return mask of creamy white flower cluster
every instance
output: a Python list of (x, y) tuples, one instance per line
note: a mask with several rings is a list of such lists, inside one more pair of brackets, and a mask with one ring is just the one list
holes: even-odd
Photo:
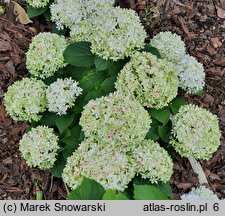
[(104, 97), (102, 97), (95, 100), (92, 100), (85, 106), (80, 119), (80, 124), (84, 131), (85, 137), (94, 137), (98, 140), (101, 140), (107, 144), (108, 142), (112, 145), (126, 145), (129, 149), (137, 141), (143, 140), (149, 129), (151, 122), (150, 117), (148, 113), (141, 105), (141, 104), (117, 92), (116, 92)]
[(48, 87), (46, 91), (47, 103), (48, 110), (52, 112), (55, 112), (60, 115), (66, 114), (67, 110), (73, 106), (76, 99), (82, 92), (82, 88), (78, 87), (78, 83), (70, 78), (65, 78), (67, 79), (57, 79), (57, 81), (53, 83)]
[(45, 126), (39, 126), (36, 128), (32, 128), (28, 133), (24, 134), (23, 138), (20, 140), (19, 144), (19, 148), (21, 152), (22, 156), (30, 167), (38, 167), (42, 169), (47, 169), (52, 168), (56, 160), (57, 152), (58, 148), (59, 150), (58, 142), (58, 138), (54, 133), (53, 129)]
[(43, 7), (47, 6), (50, 1), (51, 0), (26, 0), (26, 1), (30, 6), (40, 8), (38, 7)]
[(123, 68), (118, 76), (117, 80), (115, 84), (116, 89), (126, 95), (130, 95), (137, 100), (144, 106), (159, 109), (167, 105), (172, 99), (176, 97), (178, 89), (178, 80), (177, 71), (175, 67), (171, 63), (165, 59), (159, 59), (155, 56), (149, 53), (144, 52), (142, 53), (137, 52), (131, 59)]
[(193, 188), (189, 193), (185, 194), (184, 193), (181, 197), (182, 200), (216, 200), (218, 201), (219, 199), (216, 194), (212, 193), (214, 192), (204, 186), (200, 186), (199, 188)]
[(186, 50), (185, 45), (181, 38), (181, 37), (176, 34), (169, 32), (161, 32), (155, 36), (150, 42), (151, 45), (158, 49), (162, 57), (172, 62), (177, 69), (179, 78), (179, 86), (183, 89), (190, 93), (194, 94), (202, 90), (203, 90), (205, 82), (205, 74), (204, 70), (203, 65), (194, 58), (187, 54), (186, 55)]
[(98, 182), (106, 189), (112, 189), (120, 191), (124, 190), (135, 175), (135, 169), (132, 165), (131, 158), (124, 152), (122, 148), (113, 148), (105, 143), (100, 141), (96, 141), (92, 138), (88, 138), (82, 142), (79, 147), (72, 156), (68, 158), (67, 163), (62, 175), (64, 182), (68, 184), (72, 189), (76, 189), (81, 183), (84, 177), (88, 178), (93, 179)]
[(203, 159), (207, 160), (211, 158), (212, 154), (216, 151), (220, 144), (220, 140), (221, 134), (219, 129), (219, 125), (218, 121), (217, 116), (202, 108), (197, 106), (190, 104), (181, 107), (179, 111), (172, 120), (172, 133), (173, 137), (170, 142), (175, 149), (181, 156), (188, 157), (192, 157), (196, 159)]
[(126, 188), (128, 184), (136, 174), (140, 174), (144, 178), (148, 178), (151, 182), (155, 183), (161, 180), (165, 182), (169, 180), (172, 173), (173, 164), (171, 159), (167, 152), (159, 146), (159, 144), (149, 140), (144, 140), (150, 126), (151, 120), (146, 110), (136, 101), (127, 96), (122, 95), (120, 92), (114, 92), (108, 96), (99, 98), (91, 101), (85, 106), (80, 120), (80, 124), (83, 128), (86, 139), (81, 143), (79, 147), (72, 156), (68, 158), (66, 166), (63, 172), (63, 179), (71, 188), (76, 189), (81, 183), (84, 177), (96, 180), (106, 189), (112, 189), (122, 191)]
[(141, 177), (145, 179), (149, 179), (151, 183), (156, 183), (160, 181), (165, 182), (167, 182), (170, 178), (172, 174), (173, 170), (173, 164), (172, 160), (166, 150), (162, 148), (159, 144), (151, 140), (143, 140), (133, 151), (133, 157), (135, 162), (135, 166), (137, 171), (141, 176)]
[(7, 112), (14, 120), (25, 121), (38, 121), (41, 117), (40, 113), (45, 111), (46, 109), (46, 104), (47, 104), (45, 92), (46, 88), (46, 86), (42, 81), (34, 79), (24, 78), (20, 81), (18, 81), (14, 83), (14, 84), (10, 86), (4, 96), (4, 104)]
[(67, 46), (67, 43), (65, 38), (56, 34), (44, 32), (45, 33), (40, 33), (33, 38), (26, 56), (27, 57), (26, 62), (26, 64), (27, 68), (32, 75), (43, 79), (51, 76), (60, 68), (64, 67), (66, 64), (64, 60), (63, 53)]
[(81, 40), (90, 41), (92, 44), (91, 48), (93, 53), (99, 56), (104, 59), (111, 59), (115, 61), (119, 59), (130, 56), (138, 49), (142, 48), (144, 45), (144, 41), (147, 35), (141, 23), (138, 15), (132, 10), (119, 8), (119, 7), (112, 8), (106, 12), (101, 15), (103, 16), (93, 14), (89, 18), (85, 20), (80, 24), (79, 28), (73, 26), (71, 33), (71, 38), (76, 41)]
[(114, 2), (113, 0), (57, 0), (51, 5), (50, 9), (51, 11), (51, 17), (52, 21), (56, 22), (56, 24), (59, 29), (63, 29), (64, 27), (65, 26), (69, 28), (74, 27), (78, 27), (79, 23), (84, 20), (88, 18), (92, 13), (97, 14), (101, 14), (102, 12), (107, 10), (112, 7), (112, 6)]

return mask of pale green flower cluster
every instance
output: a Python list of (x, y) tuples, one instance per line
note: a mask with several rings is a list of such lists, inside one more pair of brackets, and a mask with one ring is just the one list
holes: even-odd
[(59, 69), (65, 66), (66, 64), (64, 61), (63, 53), (67, 46), (67, 43), (65, 38), (56, 34), (44, 32), (45, 33), (40, 33), (32, 39), (32, 43), (30, 44), (29, 49), (26, 56), (27, 56), (26, 62), (27, 68), (32, 75), (43, 79), (52, 76)]
[(28, 133), (24, 134), (23, 138), (20, 140), (19, 144), (19, 148), (21, 152), (22, 156), (30, 167), (38, 167), (42, 169), (47, 169), (52, 168), (56, 160), (57, 152), (58, 148), (59, 150), (58, 142), (58, 138), (54, 133), (53, 129), (45, 126), (39, 126), (36, 128), (32, 128)]
[(180, 36), (174, 33), (170, 32), (161, 32), (151, 39), (150, 43), (153, 47), (157, 48), (163, 58), (165, 58), (170, 61), (174, 63), (178, 63), (184, 57), (186, 53), (185, 43), (182, 40)]
[(179, 76), (179, 86), (183, 89), (190, 93), (196, 93), (203, 89), (205, 84), (204, 79), (205, 81), (205, 74), (204, 69), (202, 64), (198, 62), (195, 58), (187, 54), (183, 58), (176, 66)]
[(50, 1), (51, 0), (26, 0), (26, 1), (30, 6), (40, 8), (38, 7), (43, 7), (47, 6)]
[(38, 121), (41, 117), (40, 113), (46, 110), (46, 105), (47, 103), (45, 93), (46, 86), (42, 81), (31, 78), (24, 78), (20, 81), (16, 82), (7, 89), (9, 90), (5, 93), (4, 100), (4, 104), (7, 112), (14, 120), (25, 121)]
[(147, 35), (141, 23), (139, 16), (132, 10), (115, 7), (102, 14), (102, 16), (99, 15), (97, 16), (94, 14), (87, 19), (80, 23), (79, 27), (72, 28), (71, 36), (75, 41), (80, 40), (90, 41), (92, 44), (91, 48), (93, 53), (99, 56), (104, 59), (111, 59), (115, 61), (119, 59), (124, 59), (124, 58), (132, 55), (137, 49), (141, 49), (144, 45), (144, 41)]
[(78, 25), (79, 25), (81, 21), (88, 19), (88, 17), (94, 14), (98, 15), (111, 8), (115, 1), (111, 0), (56, 0), (51, 6), (50, 8), (51, 12), (51, 17), (52, 21), (56, 22), (56, 24), (59, 29), (63, 29), (64, 27), (65, 26), (69, 28), (74, 27), (79, 28)]
[(78, 83), (70, 78), (65, 78), (67, 79), (57, 79), (57, 81), (53, 83), (47, 88), (46, 93), (47, 102), (48, 102), (47, 106), (49, 111), (54, 112), (55, 112), (60, 115), (66, 114), (67, 110), (73, 106), (76, 99), (82, 92), (82, 88), (78, 87)]
[(199, 188), (194, 188), (187, 194), (183, 194), (181, 197), (182, 200), (212, 200), (217, 201), (215, 200), (219, 201), (219, 199), (216, 194), (212, 193), (214, 192), (204, 186), (200, 186)]
[(151, 39), (150, 43), (153, 47), (157, 48), (160, 53), (162, 57), (173, 63), (176, 68), (177, 68), (179, 80), (179, 86), (183, 89), (190, 93), (194, 94), (202, 90), (203, 90), (205, 83), (205, 74), (204, 69), (202, 64), (198, 62), (195, 58), (187, 54), (186, 55), (186, 50), (185, 45), (181, 38), (181, 37), (176, 34), (169, 32), (160, 32), (160, 33), (156, 35), (153, 39)]
[(135, 169), (132, 163), (131, 159), (123, 150), (123, 148), (113, 148), (101, 141), (96, 141), (92, 138), (88, 138), (82, 142), (79, 147), (72, 156), (68, 158), (67, 163), (62, 175), (64, 182), (68, 184), (72, 189), (76, 189), (81, 183), (84, 177), (88, 178), (93, 179), (98, 182), (106, 189), (112, 189), (122, 191), (126, 188), (128, 184), (135, 175)]
[(144, 52), (140, 53), (137, 52), (131, 59), (123, 68), (118, 76), (117, 80), (115, 84), (116, 89), (126, 95), (130, 95), (137, 100), (144, 106), (159, 109), (167, 105), (172, 99), (176, 97), (178, 89), (178, 80), (176, 68), (169, 62), (165, 59), (157, 59), (157, 57), (149, 53)]
[(83, 128), (85, 136), (88, 137), (93, 137), (98, 140), (102, 140), (102, 142), (109, 143), (112, 145), (123, 145), (129, 148), (133, 146), (135, 142), (143, 140), (149, 129), (151, 122), (150, 116), (146, 110), (136, 101), (131, 100), (130, 98), (122, 95), (121, 93), (116, 92), (104, 97), (102, 97), (95, 100), (92, 100), (85, 106), (80, 119), (80, 124)]
[(162, 148), (159, 144), (151, 140), (143, 140), (133, 151), (133, 157), (135, 162), (135, 166), (138, 174), (140, 174), (142, 178), (146, 179), (146, 178), (150, 180), (151, 183), (157, 183), (158, 181), (167, 182), (168, 182), (173, 172), (173, 164), (172, 160), (166, 150)]
[(204, 109), (191, 104), (180, 107), (179, 111), (172, 120), (172, 127), (173, 125), (172, 131), (173, 137), (170, 142), (175, 149), (181, 156), (188, 157), (192, 157), (196, 159), (205, 159), (207, 160), (211, 158), (212, 154), (216, 151), (220, 144), (220, 139), (221, 135), (218, 122), (217, 116)]

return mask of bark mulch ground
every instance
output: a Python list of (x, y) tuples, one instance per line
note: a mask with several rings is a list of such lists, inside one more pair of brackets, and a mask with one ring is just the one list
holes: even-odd
[[(187, 51), (205, 65), (206, 79), (205, 94), (201, 96), (191, 96), (186, 94), (182, 95), (190, 102), (205, 108), (218, 115), (220, 126), (222, 132), (221, 145), (210, 161), (201, 161), (205, 173), (209, 182), (211, 189), (216, 192), (219, 197), (225, 198), (225, 54), (225, 4), (224, 0), (170, 0), (168, 5), (165, 0), (153, 0), (149, 1), (139, 0), (128, 0), (126, 1), (118, 1), (121, 6), (135, 9), (141, 17), (145, 25), (150, 37), (152, 37), (160, 31), (171, 31), (181, 35), (187, 46)], [(66, 195), (65, 186), (61, 180), (52, 177), (49, 171), (43, 171), (29, 168), (21, 157), (18, 148), (18, 143), (27, 126), (25, 123), (15, 122), (6, 115), (3, 104), (3, 95), (9, 85), (27, 75), (27, 71), (25, 67), (25, 55), (32, 37), (40, 31), (46, 31), (50, 28), (43, 20), (37, 19), (33, 19), (34, 23), (25, 26), (15, 22), (15, 18), (10, 11), (5, 15), (0, 16), (0, 199), (35, 199), (35, 194), (36, 190), (42, 190), (44, 195), (44, 199), (64, 199)], [(198, 180), (187, 159), (182, 158), (174, 153), (175, 160), (174, 173), (171, 179), (171, 184), (175, 200), (179, 199), (180, 195), (189, 191), (194, 186), (198, 186)]]

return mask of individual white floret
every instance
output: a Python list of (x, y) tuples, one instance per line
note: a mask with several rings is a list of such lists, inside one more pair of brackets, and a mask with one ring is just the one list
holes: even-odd
[(221, 134), (219, 128), (219, 123), (216, 115), (214, 115), (207, 110), (192, 104), (190, 104), (181, 107), (178, 113), (173, 117), (172, 122), (172, 134), (173, 136), (170, 142), (175, 149), (181, 156), (186, 157), (192, 157), (196, 159), (203, 159), (207, 160), (211, 158), (212, 154), (217, 150), (220, 144), (220, 140)]
[(41, 169), (47, 169), (52, 168), (56, 160), (57, 152), (58, 148), (59, 150), (58, 142), (58, 138), (54, 133), (53, 129), (45, 126), (39, 126), (36, 128), (32, 128), (28, 133), (24, 134), (22, 139), (20, 140), (19, 144), (19, 148), (23, 158), (26, 160), (27, 164), (31, 167), (37, 167)]
[(51, 0), (26, 0), (26, 1), (30, 6), (40, 8), (38, 7), (43, 7), (47, 6), (50, 1)]
[(185, 44), (182, 40), (180, 36), (174, 33), (168, 31), (166, 32), (161, 32), (151, 39), (150, 43), (153, 47), (157, 48), (163, 58), (165, 58), (170, 61), (174, 63), (176, 63), (178, 62), (185, 56), (186, 52)]
[(205, 74), (203, 65), (200, 63), (193, 57), (189, 55), (185, 55), (182, 59), (176, 66), (178, 72), (179, 80), (179, 86), (183, 89), (190, 93), (195, 93), (200, 91), (203, 90), (205, 82)]
[(92, 100), (85, 106), (80, 119), (80, 124), (83, 128), (85, 136), (88, 137), (93, 137), (97, 140), (101, 140), (102, 142), (109, 143), (112, 145), (121, 145), (121, 143), (129, 149), (133, 147), (136, 141), (142, 141), (146, 135), (149, 129), (151, 122), (150, 116), (147, 111), (143, 108), (139, 102), (131, 100), (130, 98), (123, 95), (117, 92), (109, 94), (111, 95), (99, 98), (95, 100)]
[(18, 81), (11, 85), (8, 89), (4, 96), (4, 104), (7, 112), (14, 120), (25, 121), (37, 121), (39, 120), (41, 116), (41, 112), (45, 112), (47, 103), (45, 94), (46, 86), (42, 81), (31, 78), (24, 78), (20, 81)]
[(176, 97), (178, 89), (178, 80), (177, 71), (175, 67), (169, 62), (165, 59), (157, 59), (157, 57), (149, 53), (144, 52), (142, 53), (137, 52), (131, 59), (123, 68), (118, 76), (117, 80), (115, 84), (116, 89), (126, 95), (130, 95), (137, 100), (144, 106), (158, 109), (162, 108), (167, 105), (172, 99)]
[(47, 102), (48, 102), (47, 106), (49, 111), (54, 112), (55, 112), (60, 115), (66, 114), (67, 110), (73, 106), (76, 99), (82, 92), (82, 88), (78, 87), (78, 83), (70, 78), (65, 78), (67, 79), (57, 79), (57, 81), (53, 83), (47, 88), (46, 92)]
[(90, 41), (92, 44), (91, 48), (93, 53), (99, 56), (104, 59), (111, 59), (115, 61), (119, 59), (124, 59), (124, 58), (132, 55), (137, 49), (141, 49), (144, 45), (144, 41), (147, 35), (141, 23), (139, 16), (132, 10), (116, 7), (108, 10), (108, 11), (97, 16), (94, 14), (89, 17), (89, 19), (85, 20), (77, 27), (73, 27), (71, 33), (71, 37), (76, 41), (81, 40)]
[(157, 183), (160, 181), (164, 182), (168, 182), (173, 172), (173, 163), (171, 158), (165, 149), (164, 149), (157, 143), (151, 140), (143, 140), (133, 151), (133, 156), (136, 169), (136, 172), (141, 175), (141, 177), (145, 179), (149, 179), (151, 183)]
[(27, 68), (32, 75), (36, 77), (39, 77), (43, 79), (52, 76), (59, 69), (65, 66), (66, 64), (64, 60), (63, 53), (67, 46), (67, 43), (65, 38), (56, 34), (52, 33), (44, 32), (45, 33), (40, 33), (33, 38), (26, 56), (27, 57), (26, 62)]
[(199, 188), (193, 188), (189, 193), (185, 194), (184, 193), (181, 197), (182, 200), (189, 200), (191, 201), (196, 200), (200, 201), (198, 200), (212, 200), (217, 201), (215, 200), (219, 201), (219, 199), (216, 194), (212, 193), (214, 192), (204, 186), (200, 186)]

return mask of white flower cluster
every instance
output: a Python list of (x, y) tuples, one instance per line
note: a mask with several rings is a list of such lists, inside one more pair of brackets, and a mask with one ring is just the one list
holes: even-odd
[(122, 191), (127, 187), (127, 185), (135, 175), (135, 169), (132, 165), (131, 157), (128, 157), (122, 149), (113, 148), (98, 141), (93, 140), (92, 138), (88, 138), (81, 143), (79, 147), (72, 156), (68, 158), (67, 163), (62, 175), (64, 182), (68, 184), (72, 189), (76, 189), (81, 183), (84, 177), (88, 178), (93, 179), (98, 182), (106, 189), (112, 189)]
[(187, 194), (183, 194), (181, 197), (182, 200), (192, 200), (190, 201), (199, 200), (197, 201), (202, 200), (212, 200), (217, 201), (215, 200), (219, 201), (219, 199), (216, 194), (212, 193), (214, 192), (204, 186), (200, 186), (199, 188), (194, 188)]
[(41, 117), (40, 113), (45, 111), (46, 109), (46, 105), (47, 103), (45, 93), (46, 86), (42, 81), (31, 78), (24, 78), (20, 81), (16, 82), (8, 88), (8, 90), (5, 94), (4, 98), (4, 102), (7, 113), (15, 120), (24, 121), (38, 121)]
[(179, 111), (172, 120), (172, 131), (173, 137), (170, 142), (175, 149), (181, 156), (188, 157), (192, 157), (196, 159), (205, 159), (207, 160), (211, 158), (212, 154), (216, 151), (220, 144), (220, 140), (221, 134), (219, 129), (219, 125), (218, 121), (217, 116), (204, 109), (191, 104), (180, 107)]
[(26, 0), (26, 1), (30, 6), (40, 8), (38, 7), (43, 7), (47, 6), (50, 1), (51, 0)]
[(47, 102), (48, 102), (47, 106), (49, 111), (54, 112), (55, 112), (60, 115), (66, 114), (67, 110), (73, 106), (76, 99), (82, 92), (82, 88), (78, 87), (78, 83), (70, 78), (65, 78), (67, 79), (57, 79), (57, 81), (53, 83), (47, 88), (46, 93)]
[(64, 61), (63, 53), (67, 46), (67, 43), (65, 38), (56, 34), (44, 32), (45, 33), (40, 33), (32, 39), (32, 43), (30, 44), (29, 49), (26, 56), (27, 56), (26, 64), (29, 71), (33, 76), (42, 78), (43, 79), (51, 76), (60, 68), (64, 67), (66, 64)]
[(59, 150), (58, 142), (58, 138), (54, 133), (52, 128), (49, 128), (45, 126), (40, 126), (36, 128), (32, 128), (28, 133), (24, 134), (23, 138), (20, 140), (19, 144), (19, 148), (21, 152), (22, 156), (26, 161), (29, 166), (34, 167), (38, 167), (42, 169), (47, 169), (52, 168), (56, 160), (57, 152), (58, 148)]
[(156, 183), (159, 181), (165, 182), (169, 181), (170, 178), (173, 172), (173, 164), (172, 160), (169, 155), (165, 149), (161, 148), (159, 144), (151, 140), (143, 140), (133, 151), (133, 157), (135, 162), (135, 166), (137, 171), (141, 176), (141, 177), (145, 179), (147, 178), (149, 179), (151, 183)]
[(150, 42), (151, 45), (158, 49), (162, 57), (172, 62), (177, 69), (179, 78), (179, 86), (183, 89), (190, 93), (194, 94), (202, 90), (203, 90), (205, 82), (205, 74), (204, 69), (202, 64), (198, 62), (195, 58), (190, 56), (191, 55), (186, 54), (186, 50), (184, 42), (180, 39), (182, 38), (176, 34), (169, 32), (161, 32), (155, 36)]
[(79, 28), (76, 27), (72, 28), (71, 36), (75, 41), (80, 40), (90, 41), (92, 44), (91, 48), (93, 53), (99, 56), (104, 59), (111, 59), (115, 61), (132, 55), (137, 49), (141, 49), (144, 45), (144, 41), (147, 35), (141, 23), (138, 15), (132, 10), (115, 7), (102, 14), (102, 16), (93, 14), (89, 19), (85, 20), (80, 24)]
[(99, 98), (95, 100), (92, 100), (85, 106), (80, 119), (80, 124), (83, 128), (85, 136), (88, 137), (93, 137), (97, 140), (101, 140), (107, 144), (108, 142), (112, 145), (125, 145), (128, 149), (134, 146), (134, 143), (143, 140), (149, 129), (151, 122), (150, 116), (146, 110), (136, 101), (131, 100), (129, 97), (126, 97), (116, 91), (108, 96)]
[(112, 6), (114, 2), (113, 0), (57, 0), (52, 4), (50, 8), (51, 12), (51, 17), (52, 21), (56, 22), (56, 24), (59, 29), (63, 29), (64, 27), (65, 26), (69, 28), (74, 27), (78, 27), (79, 23), (84, 20), (88, 18), (92, 13), (97, 14), (101, 14), (102, 12), (107, 10), (112, 7)]
[(149, 53), (144, 52), (139, 54), (138, 51), (124, 67), (121, 71), (119, 75), (115, 84), (116, 89), (126, 95), (130, 95), (137, 100), (144, 106), (159, 109), (167, 105), (172, 99), (176, 97), (178, 89), (178, 82), (177, 71), (175, 67), (171, 63), (165, 59), (157, 59), (157, 57)]
[(181, 61), (176, 65), (179, 75), (179, 83), (180, 87), (190, 93), (192, 93), (194, 94), (198, 92), (204, 88), (205, 82), (204, 83), (205, 78), (205, 74), (204, 69), (202, 64), (197, 61), (194, 57), (187, 55), (185, 55)]

